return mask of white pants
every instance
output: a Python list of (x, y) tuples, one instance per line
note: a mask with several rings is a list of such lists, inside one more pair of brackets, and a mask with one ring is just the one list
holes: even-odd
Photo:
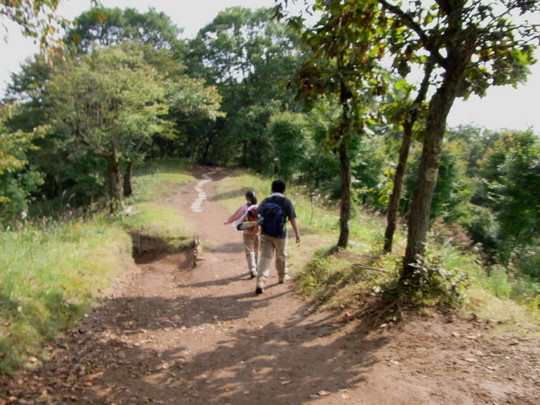
[(243, 235), (244, 244), (246, 260), (247, 260), (248, 268), (251, 271), (256, 271), (257, 267), (259, 251), (259, 235), (255, 235), (244, 232)]

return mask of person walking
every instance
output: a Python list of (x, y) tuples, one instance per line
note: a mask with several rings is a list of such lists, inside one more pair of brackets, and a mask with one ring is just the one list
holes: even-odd
[[(259, 227), (256, 225), (248, 227), (242, 227), (243, 231), (243, 238), (245, 254), (247, 262), (249, 275), (254, 279), (257, 275), (257, 266), (259, 251)], [(241, 205), (224, 223), (224, 225), (234, 223), (236, 229), (240, 229), (239, 226), (246, 220), (256, 220), (255, 211), (257, 208), (257, 198), (255, 193), (252, 189), (245, 193), (246, 203)]]
[(268, 279), (270, 267), (273, 255), (276, 254), (275, 264), (278, 277), (279, 283), (285, 283), (289, 278), (287, 264), (287, 247), (288, 237), (286, 224), (288, 219), (295, 233), (296, 243), (300, 243), (300, 233), (298, 228), (294, 206), (290, 199), (284, 196), (286, 189), (286, 184), (282, 179), (273, 180), (271, 187), (272, 195), (264, 199), (258, 207), (255, 214), (262, 219), (260, 223), (261, 230), (260, 245), (260, 255), (257, 273), (258, 273), (255, 294), (263, 294), (265, 284)]

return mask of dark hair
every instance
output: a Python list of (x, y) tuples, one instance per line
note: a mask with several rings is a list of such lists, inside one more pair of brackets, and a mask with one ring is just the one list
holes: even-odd
[(275, 193), (282, 193), (286, 190), (286, 186), (284, 181), (280, 179), (277, 179), (273, 181), (271, 187), (271, 191)]
[(249, 201), (248, 204), (249, 205), (256, 205), (258, 201), (254, 191), (252, 190), (248, 190), (245, 194), (246, 199)]

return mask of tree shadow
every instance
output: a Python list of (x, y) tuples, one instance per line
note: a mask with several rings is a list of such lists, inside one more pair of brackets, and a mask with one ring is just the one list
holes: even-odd
[[(251, 312), (268, 305), (280, 296), (292, 293), (288, 290), (273, 295), (267, 294), (256, 297), (251, 293), (199, 297), (179, 296), (174, 298), (152, 297), (126, 297), (106, 299), (90, 318), (65, 341), (60, 352), (35, 373), (40, 376), (49, 375), (52, 381), (43, 378), (43, 384), (53, 385), (54, 395), (70, 397), (80, 403), (105, 404), (143, 403), (147, 401), (169, 404), (202, 404), (213, 403), (252, 404), (255, 400), (264, 403), (287, 404), (303, 403), (313, 398), (350, 389), (365, 379), (365, 373), (375, 364), (373, 353), (387, 342), (383, 337), (370, 337), (362, 325), (348, 333), (339, 333), (343, 324), (337, 322), (331, 314), (312, 317), (314, 310), (305, 304), (283, 321), (277, 313), (265, 323), (228, 328), (234, 320), (247, 319)], [(138, 346), (136, 335), (152, 336), (159, 333), (167, 333), (172, 336), (191, 335), (201, 328), (219, 328), (221, 339), (206, 351), (202, 343), (193, 356), (183, 344), (165, 351)], [(78, 380), (65, 384), (58, 374), (60, 368), (67, 376), (76, 375)], [(180, 285), (180, 287), (204, 289), (209, 284)], [(237, 281), (237, 277), (231, 277), (222, 283)], [(121, 336), (121, 338), (103, 338), (111, 335)]]
[(206, 199), (209, 201), (219, 201), (233, 198), (237, 198), (239, 202), (238, 206), (245, 202), (245, 192), (248, 191), (248, 188), (237, 188), (237, 189), (219, 193), (215, 192), (217, 193), (213, 196)]
[[(217, 246), (212, 246), (205, 249), (203, 249), (213, 253), (239, 253), (244, 251), (244, 247), (243, 243), (239, 240), (238, 242), (234, 242), (222, 243)], [(241, 232), (238, 232), (238, 236), (241, 237)], [(204, 250), (203, 253), (204, 255)]]
[(204, 166), (200, 165), (190, 170), (190, 174), (197, 180), (204, 180), (208, 178), (207, 176), (214, 180), (221, 180), (227, 177), (236, 177), (240, 175), (236, 173), (230, 169), (219, 167)]

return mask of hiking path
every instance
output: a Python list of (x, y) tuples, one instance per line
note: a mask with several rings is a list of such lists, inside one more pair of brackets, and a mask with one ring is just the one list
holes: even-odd
[[(202, 250), (196, 267), (192, 268), (192, 252), (163, 255), (141, 255), (136, 270), (127, 272), (79, 327), (50, 345), (51, 358), (34, 371), (23, 374), (12, 380), (0, 393), (0, 404), (55, 403), (106, 404), (313, 404), (540, 404), (540, 370), (538, 342), (530, 338), (493, 337), (490, 332), (493, 326), (488, 322), (431, 316), (410, 318), (401, 324), (368, 330), (361, 320), (347, 321), (331, 313), (317, 310), (293, 292), (291, 284), (278, 284), (274, 267), (263, 295), (254, 295), (255, 281), (248, 276), (240, 232), (222, 224), (229, 214), (220, 204), (221, 195), (216, 193), (216, 183), (230, 172), (225, 169), (198, 168), (194, 173), (196, 180), (184, 186), (163, 203), (178, 210), (201, 240)], [(303, 253), (290, 263), (293, 272), (306, 257)], [(303, 239), (304, 247), (315, 248), (314, 239)], [(301, 249), (290, 240), (289, 250)]]

